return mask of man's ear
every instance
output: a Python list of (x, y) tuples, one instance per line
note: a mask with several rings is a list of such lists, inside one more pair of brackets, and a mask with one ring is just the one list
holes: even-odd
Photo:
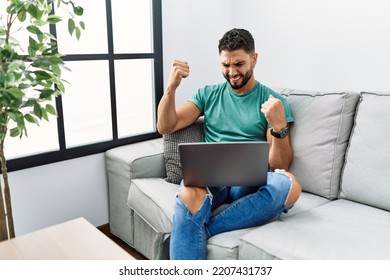
[(258, 57), (258, 53), (256, 52), (254, 52), (252, 56), (252, 61), (254, 67), (257, 63)]

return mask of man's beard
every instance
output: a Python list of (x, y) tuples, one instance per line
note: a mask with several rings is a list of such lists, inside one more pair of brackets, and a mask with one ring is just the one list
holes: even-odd
[(245, 86), (252, 76), (253, 74), (253, 70), (251, 70), (247, 72), (246, 71), (245, 75), (239, 74), (242, 78), (242, 82), (239, 84), (232, 82), (228, 75), (222, 74), (229, 83), (232, 88), (232, 89), (236, 90), (240, 89)]

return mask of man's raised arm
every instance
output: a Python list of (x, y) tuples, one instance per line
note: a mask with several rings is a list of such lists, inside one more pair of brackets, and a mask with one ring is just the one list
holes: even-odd
[(190, 69), (188, 64), (186, 61), (178, 60), (173, 60), (169, 80), (166, 89), (158, 107), (158, 113), (157, 128), (160, 134), (166, 134), (174, 132), (191, 124), (200, 116), (200, 112), (196, 105), (190, 102), (188, 102), (183, 105), (176, 108), (175, 101), (175, 97), (176, 91), (180, 84), (182, 79), (188, 77)]

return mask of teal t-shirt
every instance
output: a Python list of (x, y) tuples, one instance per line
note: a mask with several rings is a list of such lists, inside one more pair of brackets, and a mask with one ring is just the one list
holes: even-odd
[(287, 122), (293, 122), (293, 118), (291, 110), (286, 100), (279, 94), (258, 82), (254, 88), (248, 93), (241, 95), (235, 93), (227, 82), (221, 84), (209, 86), (199, 89), (189, 101), (194, 103), (199, 109), (204, 117), (205, 123), (205, 129), (203, 139), (204, 142), (222, 142), (245, 141), (266, 141), (266, 131), (270, 126), (261, 110), (261, 106), (271, 95), (282, 100)]

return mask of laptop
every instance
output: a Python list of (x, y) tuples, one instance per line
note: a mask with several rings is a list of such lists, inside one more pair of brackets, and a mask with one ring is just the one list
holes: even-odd
[(209, 143), (205, 142), (193, 143), (180, 143), (178, 146), (182, 169), (184, 185), (189, 186), (196, 186), (200, 187), (205, 186), (209, 187), (218, 186), (262, 186), (266, 184), (267, 180), (269, 148), (269, 144), (265, 141), (260, 142), (254, 141), (249, 142), (215, 142)]

